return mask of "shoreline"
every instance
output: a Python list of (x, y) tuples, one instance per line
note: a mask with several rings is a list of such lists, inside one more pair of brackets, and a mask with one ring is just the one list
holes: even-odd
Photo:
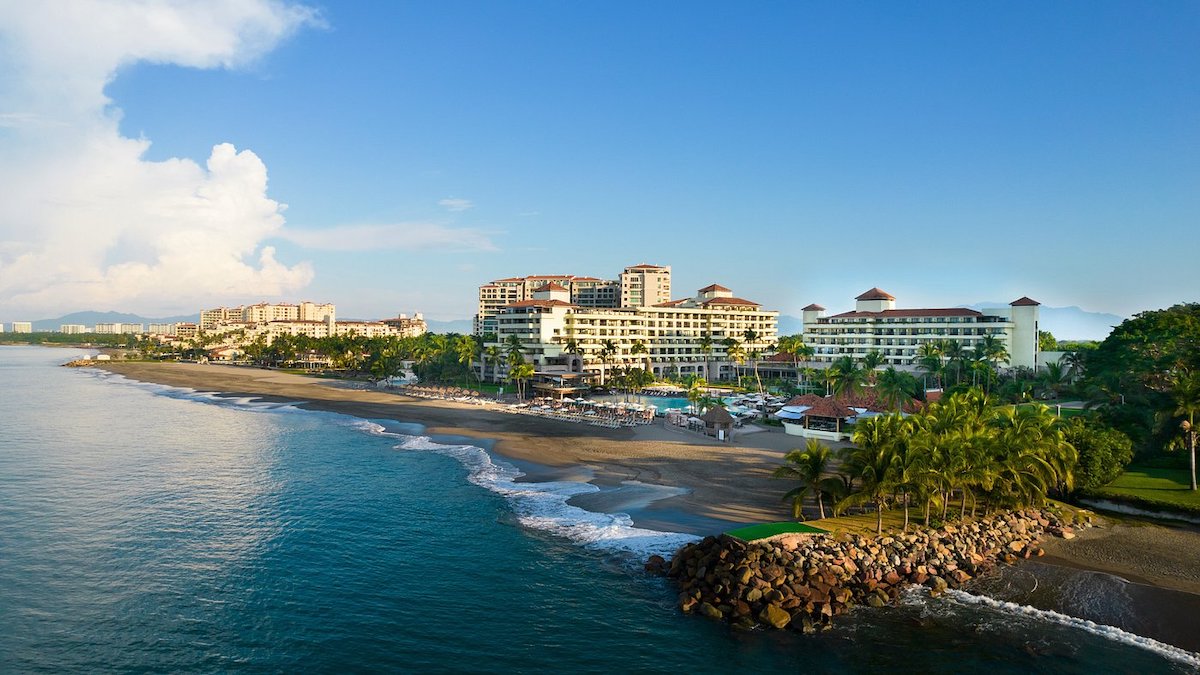
[(738, 434), (730, 445), (663, 427), (660, 423), (632, 428), (610, 429), (497, 411), (485, 406), (412, 397), (393, 391), (346, 387), (343, 382), (247, 367), (184, 363), (106, 362), (95, 367), (139, 381), (235, 396), (250, 396), (270, 401), (296, 403), (300, 408), (339, 413), (358, 418), (419, 425), (434, 443), (475, 445), (524, 471), (523, 482), (566, 480), (591, 483), (602, 489), (601, 493), (574, 498), (573, 504), (589, 510), (602, 511), (607, 494), (630, 483), (686, 489), (683, 493), (656, 499), (629, 510), (635, 526), (700, 535), (715, 534), (745, 524), (782, 520), (790, 517), (790, 508), (780, 499), (789, 486), (769, 475), (790, 449), (800, 446), (802, 440), (775, 430)]
[[(572, 504), (595, 512), (627, 511), (637, 527), (699, 535), (715, 534), (743, 524), (789, 520), (790, 510), (780, 498), (788, 485), (769, 476), (787, 451), (800, 445), (801, 439), (772, 431), (741, 434), (729, 445), (658, 426), (607, 429), (489, 410), (483, 406), (416, 398), (389, 391), (345, 387), (339, 382), (267, 370), (210, 364), (107, 362), (95, 367), (139, 381), (236, 396), (248, 396), (361, 418), (420, 425), (433, 442), (475, 445), (522, 470), (526, 483), (561, 480), (593, 483), (602, 491), (572, 498)], [(1200, 597), (1200, 530), (1138, 521), (1127, 523), (1106, 516), (1107, 526), (1090, 529), (1071, 541), (1051, 537), (1042, 543), (1047, 555), (1037, 560), (1043, 564), (1115, 575), (1134, 583)], [(654, 486), (687, 490), (681, 494), (644, 499)]]

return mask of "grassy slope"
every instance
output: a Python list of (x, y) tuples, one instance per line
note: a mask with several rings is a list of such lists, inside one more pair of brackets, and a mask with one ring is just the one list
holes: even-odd
[(1137, 500), (1167, 507), (1176, 506), (1191, 512), (1200, 512), (1200, 491), (1194, 492), (1189, 489), (1190, 482), (1188, 472), (1184, 470), (1149, 468), (1131, 466), (1127, 471), (1106, 487), (1096, 490), (1093, 494), (1098, 497), (1131, 497)]

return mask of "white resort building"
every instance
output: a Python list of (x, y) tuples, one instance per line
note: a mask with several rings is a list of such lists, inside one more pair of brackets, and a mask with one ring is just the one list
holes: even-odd
[(626, 267), (616, 280), (607, 280), (594, 277), (569, 275), (538, 275), (497, 279), (479, 287), (477, 313), (474, 318), (473, 329), (476, 335), (497, 332), (496, 318), (504, 308), (515, 303), (534, 299), (534, 292), (549, 285), (566, 293), (566, 301), (578, 307), (599, 308), (645, 307), (670, 301), (671, 295), (671, 268), (667, 266), (641, 264)]
[(879, 351), (886, 365), (911, 366), (918, 360), (921, 344), (950, 340), (960, 343), (964, 348), (973, 349), (989, 334), (999, 339), (1008, 353), (1007, 367), (1037, 368), (1039, 302), (1026, 297), (1013, 301), (1008, 307), (979, 310), (956, 308), (896, 309), (894, 297), (877, 287), (856, 297), (856, 310), (826, 317), (824, 307), (814, 304), (803, 309), (803, 341), (816, 352), (809, 360), (816, 363), (829, 363), (845, 355), (860, 360), (870, 351)]
[[(405, 313), (383, 321), (337, 321), (335, 304), (329, 303), (315, 303), (306, 301), (298, 304), (281, 303), (277, 304), (265, 303), (231, 308), (221, 307), (205, 310), (200, 313), (199, 331), (211, 335), (237, 335), (235, 342), (250, 342), (261, 336), (267, 344), (283, 335), (317, 338), (354, 334), (366, 338), (389, 337), (416, 337), (427, 331), (427, 325), (419, 312), (410, 319)], [(195, 324), (179, 324), (178, 328), (188, 327), (188, 337), (196, 335)]]
[[(731, 378), (734, 372), (723, 341), (733, 337), (745, 352), (766, 352), (776, 341), (778, 312), (763, 309), (759, 303), (735, 297), (729, 289), (715, 284), (700, 290), (696, 297), (647, 305), (608, 308), (583, 306), (571, 301), (571, 291), (559, 283), (547, 283), (532, 291), (530, 298), (511, 303), (500, 309), (495, 319), (497, 344), (503, 348), (514, 335), (523, 345), (523, 354), (540, 372), (584, 372), (603, 380), (605, 371), (614, 366), (647, 368), (657, 376), (697, 374), (712, 379)], [(643, 281), (642, 292), (661, 297), (662, 286)], [(753, 343), (746, 343), (743, 338), (748, 329), (757, 335)], [(704, 353), (705, 338), (711, 341), (711, 351)], [(611, 354), (606, 353), (606, 345), (612, 346)]]

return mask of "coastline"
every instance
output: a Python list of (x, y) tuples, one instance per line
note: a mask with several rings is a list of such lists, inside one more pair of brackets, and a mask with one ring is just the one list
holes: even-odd
[(769, 476), (788, 451), (800, 445), (799, 439), (778, 430), (739, 434), (730, 445), (658, 425), (610, 429), (496, 411), (477, 405), (412, 397), (392, 391), (344, 387), (342, 382), (254, 368), (184, 363), (107, 362), (95, 366), (133, 380), (236, 396), (250, 396), (280, 402), (293, 402), (303, 408), (338, 413), (360, 418), (420, 424), (433, 442), (473, 444), (522, 469), (525, 481), (570, 480), (593, 483), (605, 491), (575, 499), (573, 503), (589, 510), (604, 511), (611, 491), (637, 484), (687, 489), (685, 493), (646, 502), (630, 512), (636, 526), (702, 535), (713, 534), (744, 524), (788, 519), (791, 510), (780, 500), (788, 485)]
[[(298, 404), (302, 407), (363, 418), (420, 424), (433, 442), (474, 444), (521, 469), (527, 481), (568, 480), (593, 483), (605, 490), (574, 498), (573, 504), (592, 511), (627, 510), (638, 527), (706, 536), (744, 524), (788, 520), (790, 512), (780, 499), (787, 485), (769, 476), (787, 451), (800, 445), (799, 439), (780, 432), (764, 431), (737, 436), (733, 444), (724, 444), (654, 425), (614, 430), (494, 411), (476, 405), (415, 398), (392, 392), (339, 386), (344, 382), (245, 367), (175, 363), (107, 362), (96, 366), (138, 381)], [(1134, 583), (1186, 594), (1187, 602), (1200, 602), (1200, 531), (1190, 528), (1110, 519), (1107, 526), (1087, 530), (1071, 541), (1053, 538), (1044, 542), (1043, 564), (1115, 575)], [(685, 493), (648, 500), (639, 485), (686, 489)], [(638, 508), (623, 509), (619, 506), (632, 503)]]

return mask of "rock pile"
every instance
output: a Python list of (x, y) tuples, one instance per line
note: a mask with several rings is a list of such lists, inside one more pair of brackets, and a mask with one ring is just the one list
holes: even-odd
[(693, 612), (746, 627), (758, 624), (810, 632), (827, 625), (838, 615), (859, 604), (877, 607), (896, 600), (902, 589), (913, 584), (926, 585), (934, 595), (964, 583), (998, 564), (1043, 555), (1038, 539), (1048, 534), (1068, 538), (1074, 535), (1074, 527), (1091, 527), (1091, 516), (1079, 516), (1076, 523), (1048, 510), (1026, 510), (985, 517), (943, 528), (876, 537), (815, 535), (788, 536), (749, 544), (726, 536), (708, 538), (681, 548), (669, 563), (657, 555), (651, 558), (645, 569), (674, 578), (680, 587), (679, 606), (686, 613)]

